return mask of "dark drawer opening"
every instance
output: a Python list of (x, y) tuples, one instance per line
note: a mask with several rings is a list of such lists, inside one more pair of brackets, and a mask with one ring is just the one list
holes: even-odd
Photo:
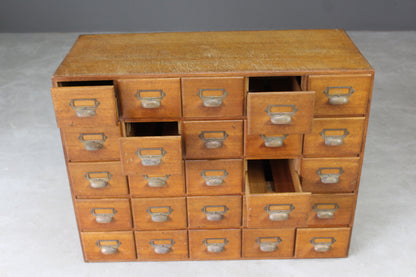
[(158, 136), (172, 136), (179, 135), (178, 122), (144, 122), (126, 123), (126, 137), (135, 137)]
[(58, 82), (58, 87), (67, 87), (86, 86), (112, 86), (113, 84), (113, 80), (96, 80), (94, 81), (70, 81)]
[(300, 82), (301, 84), (301, 76), (275, 76), (273, 77), (249, 77), (249, 92), (269, 92), (290, 91), (301, 91)]
[(295, 160), (283, 159), (275, 159), (271, 160), (247, 160), (247, 187), (251, 194), (277, 193), (296, 192), (301, 191), (299, 180), (295, 171), (294, 166)]

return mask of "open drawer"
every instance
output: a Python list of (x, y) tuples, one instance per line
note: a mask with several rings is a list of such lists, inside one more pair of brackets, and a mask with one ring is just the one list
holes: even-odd
[(245, 213), (247, 228), (284, 227), (302, 227), (307, 226), (307, 222), (311, 195), (309, 192), (303, 192), (295, 166), (296, 160), (280, 160), (251, 160), (247, 161), (246, 183), (246, 209)]

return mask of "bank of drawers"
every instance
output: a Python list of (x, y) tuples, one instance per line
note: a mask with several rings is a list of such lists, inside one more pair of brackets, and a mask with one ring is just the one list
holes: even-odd
[(58, 87), (52, 89), (57, 122), (60, 127), (81, 238), (86, 261), (162, 260), (207, 259), (345, 257), (348, 251), (362, 160), (362, 153), (372, 76), (365, 74), (352, 75), (311, 75), (300, 78), (288, 77), (281, 78), (285, 88), (277, 88), (271, 83), (260, 78), (223, 77), (130, 79), (114, 80), (114, 85)]

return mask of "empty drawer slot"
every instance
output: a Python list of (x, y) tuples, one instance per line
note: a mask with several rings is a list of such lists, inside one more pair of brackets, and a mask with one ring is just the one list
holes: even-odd
[(249, 92), (269, 92), (290, 91), (299, 91), (301, 90), (300, 86), (301, 78), (300, 76), (280, 76), (276, 77), (249, 77)]
[(126, 137), (137, 137), (158, 136), (174, 136), (179, 135), (178, 122), (142, 122), (138, 123), (126, 123)]

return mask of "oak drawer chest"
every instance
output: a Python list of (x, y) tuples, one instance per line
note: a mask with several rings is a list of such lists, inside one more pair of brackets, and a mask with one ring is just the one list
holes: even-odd
[(60, 129), (74, 207), (85, 261), (120, 261), (309, 258), (346, 257), (348, 252), (361, 171), (374, 75), (374, 71), (343, 30), (295, 30), (291, 31), (255, 31), (81, 35), (52, 78), (52, 96), (58, 125)]

